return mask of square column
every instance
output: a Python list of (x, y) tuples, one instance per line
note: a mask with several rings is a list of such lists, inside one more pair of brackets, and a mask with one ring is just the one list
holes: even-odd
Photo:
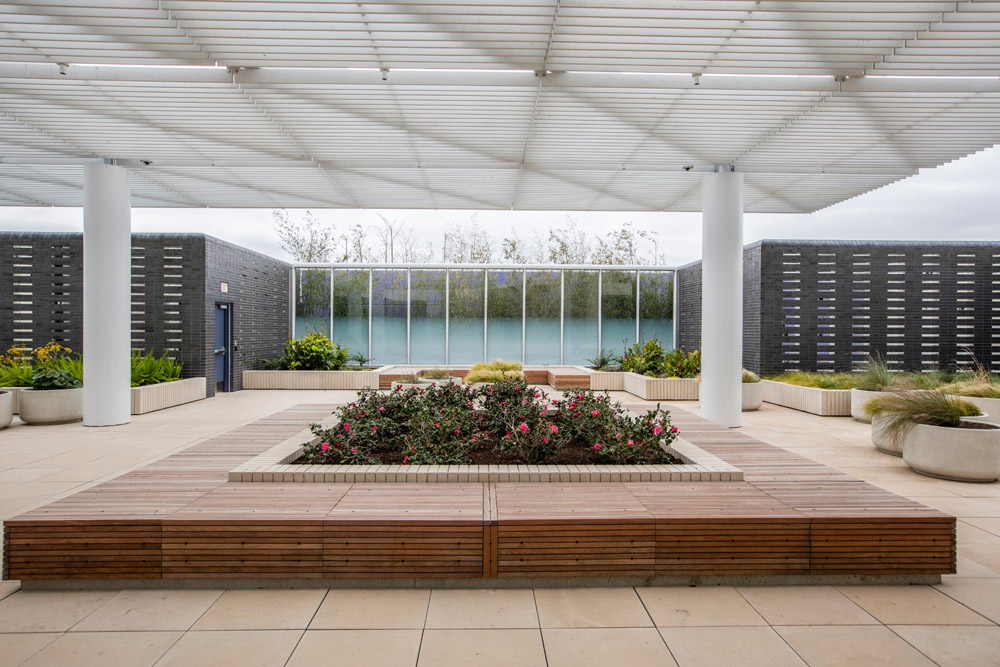
[(700, 391), (701, 415), (710, 420), (729, 427), (741, 426), (742, 394), (743, 219), (743, 174), (730, 171), (720, 171), (705, 175), (703, 185), (702, 335), (702, 378)]
[(87, 163), (84, 168), (83, 300), (83, 372), (84, 376), (83, 413), (85, 426), (107, 426), (129, 423), (131, 419), (130, 377), (131, 337), (131, 263), (130, 191), (128, 170), (123, 167), (101, 163)]

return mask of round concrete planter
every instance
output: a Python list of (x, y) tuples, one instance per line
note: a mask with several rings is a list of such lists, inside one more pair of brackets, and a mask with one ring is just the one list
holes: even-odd
[(433, 385), (456, 384), (462, 384), (462, 378), (460, 377), (434, 378), (436, 379), (420, 377), (417, 382), (421, 385)]
[(75, 388), (74, 389), (48, 390), (23, 389), (19, 395), (19, 415), (22, 421), (29, 424), (57, 424), (81, 421), (83, 417), (82, 408), (83, 388)]
[(864, 390), (853, 388), (851, 391), (851, 416), (855, 419), (864, 423), (871, 423), (871, 419), (864, 411), (864, 407), (867, 402), (873, 399), (891, 394), (891, 392), (873, 391)]
[(886, 430), (889, 419), (887, 415), (877, 414), (872, 419), (871, 424), (872, 428), (871, 435), (872, 442), (878, 450), (897, 457), (902, 456), (902, 437), (895, 441)]
[(0, 391), (0, 429), (4, 428), (11, 423), (13, 415), (13, 393), (8, 391)]
[(902, 438), (903, 459), (914, 471), (926, 475), (950, 480), (968, 482), (992, 482), (1000, 478), (1000, 426), (989, 424), (993, 428), (985, 429), (950, 428), (918, 424), (910, 428)]
[(754, 411), (760, 408), (763, 402), (764, 386), (762, 382), (756, 382), (752, 383), (742, 383), (742, 411)]
[(973, 397), (948, 394), (948, 398), (963, 400), (971, 403), (977, 406), (983, 414), (982, 416), (966, 418), (973, 421), (987, 421), (988, 415), (1000, 415), (1000, 399), (993, 398)]

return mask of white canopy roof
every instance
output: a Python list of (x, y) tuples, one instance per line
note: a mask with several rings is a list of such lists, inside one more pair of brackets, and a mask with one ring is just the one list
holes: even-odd
[(432, 208), (596, 210), (700, 210), (700, 173), (727, 164), (744, 173), (748, 212), (809, 212), (1000, 142), (1000, 2), (859, 1), (755, 2), (720, 0), (585, 0), (326, 2), (207, 0), (22, 0), (0, 5), (0, 205), (81, 205), (83, 161), (108, 158), (134, 166), (133, 203), (138, 206)]

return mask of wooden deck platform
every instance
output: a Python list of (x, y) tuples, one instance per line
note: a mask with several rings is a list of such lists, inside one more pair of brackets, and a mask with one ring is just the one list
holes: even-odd
[(746, 471), (744, 482), (556, 484), (294, 484), (227, 482), (227, 471), (329, 414), (331, 405), (302, 405), (266, 417), (90, 489), (5, 522), (4, 578), (41, 582), (50, 580), (345, 579), (479, 579), (567, 577), (773, 577), (833, 575), (893, 576), (896, 580), (955, 572), (955, 519), (809, 460), (712, 423), (681, 409), (671, 412), (685, 439)]

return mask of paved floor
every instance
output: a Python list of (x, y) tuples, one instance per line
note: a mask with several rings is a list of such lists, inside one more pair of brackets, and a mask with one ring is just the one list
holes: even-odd
[[(71, 592), (18, 591), (15, 583), (0, 582), (0, 665), (472, 665), (756, 665), (998, 665), (1000, 655), (1000, 483), (977, 485), (946, 482), (915, 475), (899, 460), (876, 452), (869, 442), (869, 427), (845, 418), (823, 418), (767, 405), (758, 412), (745, 414), (745, 432), (959, 517), (959, 572), (938, 586), (873, 587), (865, 586), (473, 590), (183, 590)], [(90, 486), (268, 413), (300, 403), (343, 402), (348, 392), (244, 392), (135, 418), (129, 426), (88, 430), (79, 425), (31, 427), (16, 424), (0, 432), (0, 519)]]

